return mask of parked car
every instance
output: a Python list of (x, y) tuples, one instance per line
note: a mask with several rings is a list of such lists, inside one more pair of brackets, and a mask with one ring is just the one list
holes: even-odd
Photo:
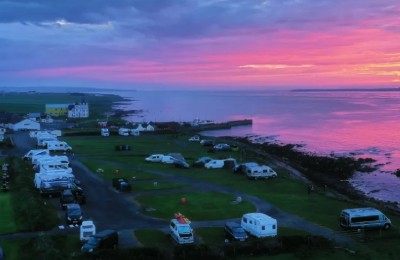
[(67, 225), (76, 224), (80, 225), (82, 224), (83, 214), (79, 204), (74, 203), (72, 204), (68, 204), (67, 203), (65, 216)]
[(231, 241), (244, 241), (248, 239), (248, 235), (247, 234), (240, 224), (235, 222), (226, 222), (224, 228), (225, 238)]
[(200, 136), (196, 135), (193, 136), (188, 139), (188, 140), (192, 142), (199, 142), (200, 140)]
[(63, 190), (60, 195), (60, 205), (63, 210), (65, 210), (68, 204), (72, 204), (76, 202), (75, 197), (71, 189), (65, 189), (67, 190)]
[(218, 144), (214, 146), (213, 145), (213, 149), (216, 151), (230, 151), (231, 149), (230, 145), (226, 144)]
[(216, 143), (212, 140), (210, 140), (204, 139), (200, 141), (200, 144), (204, 146), (214, 146), (215, 144)]
[(205, 164), (214, 159), (211, 158), (209, 157), (201, 157), (195, 161), (192, 166), (195, 167), (204, 167)]
[(175, 159), (174, 164), (177, 168), (188, 168), (190, 167), (189, 163), (185, 162), (187, 161), (181, 160), (176, 160)]
[(112, 184), (115, 189), (122, 192), (126, 192), (131, 191), (131, 185), (127, 179), (123, 178), (113, 178), (112, 180)]
[(154, 154), (152, 155), (148, 156), (150, 157), (145, 158), (145, 161), (150, 162), (161, 162), (163, 157), (165, 156), (162, 154)]
[(110, 249), (114, 249), (118, 247), (119, 239), (119, 237), (117, 231), (113, 230), (104, 230), (100, 232), (99, 232), (94, 235), (91, 236), (86, 243), (82, 246), (81, 251), (84, 253), (95, 254), (99, 253), (104, 250)]

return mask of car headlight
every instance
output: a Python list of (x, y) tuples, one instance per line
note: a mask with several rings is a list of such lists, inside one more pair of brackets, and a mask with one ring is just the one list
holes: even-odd
[(69, 220), (71, 220), (71, 218), (69, 217), (66, 218)]
[(89, 248), (89, 252), (93, 252), (93, 248), (91, 248), (90, 250)]

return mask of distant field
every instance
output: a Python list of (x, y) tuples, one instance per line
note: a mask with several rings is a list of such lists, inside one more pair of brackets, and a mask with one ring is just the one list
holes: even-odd
[(7, 92), (0, 94), (0, 111), (5, 112), (21, 114), (25, 114), (33, 112), (45, 112), (45, 104), (70, 104), (84, 100), (89, 103), (91, 117), (97, 117), (111, 110), (112, 102), (122, 101), (124, 98), (114, 95), (104, 95), (86, 94), (84, 95), (76, 93), (27, 93)]
[(6, 234), (16, 232), (18, 229), (14, 220), (14, 216), (12, 204), (11, 193), (0, 193), (0, 234)]

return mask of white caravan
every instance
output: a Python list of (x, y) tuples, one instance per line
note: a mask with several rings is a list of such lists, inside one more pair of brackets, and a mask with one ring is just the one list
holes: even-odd
[(273, 178), (277, 177), (277, 173), (271, 168), (270, 167), (265, 165), (260, 165), (262, 166), (255, 166), (246, 168), (246, 174), (248, 178), (255, 179), (255, 180), (260, 179), (266, 179)]
[(71, 173), (67, 173), (66, 171), (62, 170), (57, 170), (59, 171), (55, 171), (44, 173), (36, 173), (35, 175), (34, 182), (35, 188), (40, 189), (46, 183), (50, 183), (48, 182), (64, 180), (73, 181), (75, 180), (75, 176)]
[(190, 225), (190, 221), (182, 215), (180, 213), (176, 213), (178, 214), (175, 214), (175, 218), (171, 220), (170, 225), (170, 234), (173, 239), (179, 244), (189, 244), (194, 243), (194, 237), (193, 230)]
[(46, 148), (50, 151), (59, 151), (70, 152), (72, 151), (72, 147), (67, 144), (66, 142), (62, 141), (47, 141), (45, 142)]
[(265, 214), (261, 213), (247, 213), (242, 216), (241, 225), (244, 230), (250, 234), (258, 238), (265, 237), (275, 237), (277, 234), (277, 220)]
[(41, 164), (38, 170), (38, 173), (48, 173), (60, 171), (64, 171), (67, 173), (73, 173), (73, 171), (71, 167), (65, 166), (61, 164)]
[(232, 166), (231, 168), (234, 168), (236, 165), (237, 164), (235, 159), (233, 158), (225, 158), (227, 159), (212, 160), (203, 165), (205, 166), (204, 167), (208, 169), (214, 169), (227, 167)]
[(36, 161), (43, 157), (47, 157), (50, 156), (50, 151), (46, 149), (45, 151), (32, 155), (31, 159), (31, 163), (34, 165), (38, 162)]
[(110, 133), (108, 128), (102, 128), (101, 131), (101, 136), (110, 136)]
[(83, 241), (88, 241), (91, 236), (96, 234), (96, 228), (93, 222), (94, 221), (88, 220), (84, 221), (83, 221), (80, 227), (80, 240)]
[(46, 155), (38, 158), (37, 159), (34, 164), (33, 169), (38, 169), (43, 165), (54, 165), (54, 168), (66, 168), (70, 167), (70, 163), (68, 157), (63, 155), (61, 156), (54, 156)]
[(130, 129), (126, 128), (119, 128), (118, 133), (119, 135), (124, 136), (129, 136), (130, 134)]
[(45, 155), (49, 155), (49, 151), (46, 149), (35, 149), (28, 151), (23, 157), (24, 160), (32, 160), (32, 157), (35, 155), (40, 154)]

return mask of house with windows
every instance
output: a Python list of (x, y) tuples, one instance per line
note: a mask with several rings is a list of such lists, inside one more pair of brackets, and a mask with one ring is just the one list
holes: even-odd
[(67, 113), (68, 118), (88, 118), (89, 116), (89, 104), (84, 101), (80, 102), (82, 103), (77, 103), (69, 105), (68, 108), (68, 115)]

